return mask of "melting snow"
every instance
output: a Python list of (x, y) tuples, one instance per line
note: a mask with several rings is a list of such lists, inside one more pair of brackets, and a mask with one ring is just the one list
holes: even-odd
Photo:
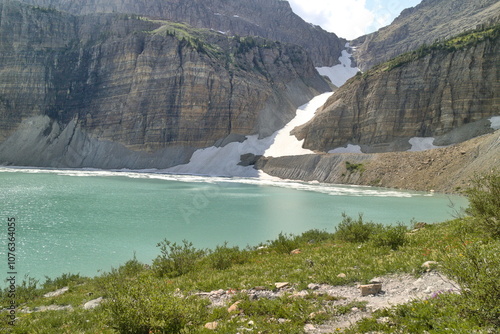
[(317, 109), (323, 105), (332, 94), (333, 93), (325, 93), (316, 97), (308, 103), (302, 106), (297, 109), (296, 117), (291, 121), (282, 129), (278, 131), (273, 135), (274, 139), (273, 144), (264, 153), (265, 156), (275, 157), (310, 154), (314, 154), (314, 152), (310, 150), (302, 148), (303, 140), (300, 141), (296, 139), (297, 138), (289, 133), (296, 127), (306, 123), (307, 122), (312, 119)]
[(260, 155), (272, 144), (272, 137), (270, 137), (259, 140), (257, 135), (245, 137), (248, 138), (242, 143), (234, 142), (222, 147), (210, 147), (198, 150), (192, 156), (188, 164), (173, 167), (166, 170), (166, 172), (180, 174), (191, 174), (217, 176), (229, 176), (252, 177), (257, 177), (261, 174), (251, 166), (244, 167), (238, 165), (241, 155), (249, 153)]
[[(345, 82), (357, 74), (359, 70), (357, 67), (352, 67), (351, 54), (346, 50), (344, 50), (339, 58), (341, 64), (330, 67), (320, 67), (316, 68), (318, 72), (322, 75), (326, 76), (330, 79), (332, 83), (338, 87), (342, 86)], [(349, 48), (349, 43), (347, 43), (345, 48)]]
[(436, 138), (430, 137), (414, 137), (409, 140), (409, 143), (413, 146), (407, 151), (423, 151), (438, 148), (445, 147), (443, 146), (435, 146), (433, 143), (435, 139)]
[(276, 132), (271, 136), (263, 139), (258, 139), (257, 135), (251, 136), (247, 136), (245, 141), (241, 143), (235, 142), (229, 144), (223, 147), (210, 147), (196, 151), (191, 158), (188, 164), (176, 166), (166, 170), (164, 172), (180, 174), (192, 174), (216, 176), (229, 176), (252, 177), (264, 176), (264, 173), (256, 170), (251, 166), (244, 167), (238, 165), (243, 154), (251, 153), (257, 155), (263, 155), (276, 157), (281, 156), (310, 154), (314, 152), (302, 148), (302, 141), (298, 141), (295, 136), (290, 135), (290, 131), (294, 128), (310, 120), (313, 116), (317, 108), (323, 105), (333, 93), (325, 93), (316, 97), (308, 103), (298, 108), (296, 117), (286, 125), (283, 129)]
[(500, 128), (500, 116), (495, 116), (489, 119), (491, 123), (491, 128), (495, 130), (499, 130)]
[(361, 151), (361, 147), (358, 145), (356, 145), (348, 144), (347, 147), (340, 147), (333, 150), (331, 150), (327, 153), (364, 153)]

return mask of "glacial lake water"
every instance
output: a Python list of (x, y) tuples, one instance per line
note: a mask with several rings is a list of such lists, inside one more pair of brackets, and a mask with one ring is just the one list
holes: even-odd
[(136, 256), (142, 262), (149, 263), (160, 253), (156, 244), (165, 238), (172, 241), (190, 240), (197, 248), (212, 248), (227, 241), (230, 246), (253, 246), (277, 237), (280, 232), (297, 234), (312, 229), (332, 231), (342, 219), (342, 212), (356, 218), (361, 212), (365, 219), (388, 224), (400, 222), (410, 225), (411, 221), (439, 222), (452, 218), (458, 208), (467, 206), (467, 200), (462, 197), (364, 187), (358, 187), (244, 178), (224, 178), (146, 173), (99, 171), (0, 168), (0, 215), (1, 219), (0, 244), (0, 277), (7, 276), (7, 223), (9, 218), (16, 218), (16, 270), (20, 278), (28, 275), (43, 281), (45, 276), (53, 278), (65, 273), (79, 273), (86, 276), (93, 276), (117, 266)]

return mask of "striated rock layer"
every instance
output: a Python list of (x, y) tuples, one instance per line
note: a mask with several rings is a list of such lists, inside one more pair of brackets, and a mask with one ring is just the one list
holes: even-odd
[(314, 26), (304, 21), (292, 11), (288, 1), (274, 0), (138, 0), (21, 0), (27, 3), (40, 6), (54, 8), (74, 14), (115, 13), (122, 13), (135, 14), (187, 23), (194, 27), (210, 29), (231, 35), (250, 36), (258, 36), (277, 41), (296, 44), (301, 46), (308, 51), (316, 66), (332, 66), (339, 63), (338, 59), (347, 40), (339, 38), (334, 33), (328, 33), (318, 26)]
[[(500, 34), (497, 33), (476, 44), (454, 51), (438, 49), (430, 50), (427, 54), (410, 61), (403, 61), (399, 64), (390, 63), (373, 70), (364, 75), (359, 74), (336, 92), (310, 122), (294, 130), (298, 139), (305, 139), (304, 148), (325, 152), (348, 144), (360, 145), (364, 153), (406, 150), (410, 148), (409, 139), (413, 137), (437, 137), (437, 145), (446, 145), (469, 139), (475, 135), (486, 133), (471, 131), (472, 135), (466, 136), (467, 126), (475, 128), (484, 127), (484, 119), (490, 116), (500, 115)], [(462, 132), (457, 129), (466, 126)]]
[(500, 2), (496, 0), (424, 0), (414, 8), (405, 9), (390, 25), (371, 34), (360, 37), (351, 42), (351, 46), (355, 47), (353, 55), (360, 69), (365, 71), (380, 63), (384, 62), (403, 53), (418, 49), (423, 44), (431, 44), (438, 40), (447, 39), (462, 32), (477, 28), (478, 25), (487, 24), (494, 24), (500, 22)]
[(120, 14), (74, 16), (51, 9), (37, 8), (11, 1), (0, 1), (0, 159), (2, 164), (72, 167), (133, 168), (164, 168), (187, 161), (196, 148), (210, 146), (228, 136), (258, 134), (262, 137), (268, 136), (293, 118), (296, 107), (329, 88), (325, 81), (319, 76), (306, 52), (298, 46), (278, 43), (258, 38), (236, 38), (165, 21), (156, 21)]

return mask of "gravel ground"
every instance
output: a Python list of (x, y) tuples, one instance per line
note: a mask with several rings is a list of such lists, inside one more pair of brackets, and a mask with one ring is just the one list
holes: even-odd
[[(338, 286), (311, 283), (308, 290), (298, 291), (288, 284), (281, 288), (274, 291), (258, 288), (240, 291), (249, 295), (251, 299), (270, 298), (276, 298), (284, 294), (291, 294), (298, 297), (306, 295), (312, 292), (320, 294), (325, 294), (336, 297), (340, 297), (338, 301), (335, 301), (333, 306), (344, 306), (355, 301), (368, 302), (364, 310), (353, 308), (350, 313), (337, 317), (321, 325), (307, 324), (304, 329), (307, 334), (331, 333), (350, 326), (361, 319), (370, 316), (374, 311), (385, 308), (410, 302), (411, 300), (431, 298), (441, 292), (459, 292), (457, 285), (436, 271), (430, 271), (417, 278), (409, 274), (392, 275), (374, 278), (375, 281), (383, 283), (381, 292), (375, 295), (362, 296), (357, 284)], [(230, 306), (230, 301), (234, 291), (221, 290), (197, 293), (198, 296), (209, 298), (214, 306)]]

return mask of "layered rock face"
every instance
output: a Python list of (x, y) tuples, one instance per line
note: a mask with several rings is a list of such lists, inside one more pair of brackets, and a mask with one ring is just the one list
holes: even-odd
[(294, 130), (298, 139), (305, 139), (304, 147), (312, 150), (327, 151), (350, 144), (361, 145), (363, 152), (380, 152), (410, 149), (408, 140), (413, 137), (440, 137), (440, 145), (451, 144), (462, 140), (455, 139), (452, 130), (495, 115), (500, 115), (500, 37), (497, 32), (496, 37), (457, 51), (435, 50), (420, 58), (403, 64), (390, 70), (382, 66), (364, 75), (359, 74), (336, 92), (310, 122)]
[(2, 1), (0, 5), (0, 141), (0, 163), (9, 164), (74, 167), (133, 168), (163, 168), (188, 161), (190, 154), (197, 148), (210, 146), (228, 136), (259, 134), (262, 138), (280, 128), (293, 117), (297, 106), (306, 102), (316, 94), (328, 90), (328, 86), (317, 73), (306, 52), (299, 47), (256, 38), (232, 38), (219, 33), (193, 29), (187, 26), (161, 21), (154, 21), (121, 14), (74, 16), (43, 8), (35, 8), (12, 1)]
[(492, 24), (500, 21), (500, 2), (496, 0), (423, 0), (418, 6), (404, 10), (398, 18), (389, 26), (385, 27), (374, 33), (359, 38), (351, 42), (351, 46), (355, 47), (353, 55), (360, 69), (365, 71), (374, 66), (406, 52), (415, 50), (423, 44), (431, 44), (438, 40), (446, 39), (468, 30), (474, 29), (481, 24)]
[(250, 36), (258, 36), (277, 41), (296, 44), (301, 46), (308, 51), (316, 66), (332, 66), (339, 63), (338, 58), (344, 48), (346, 40), (338, 38), (335, 34), (326, 32), (319, 27), (308, 24), (293, 12), (288, 2), (279, 0), (134, 0), (23, 0), (23, 2), (39, 6), (54, 8), (77, 15), (99, 13), (124, 13), (135, 14), (187, 23), (195, 27), (211, 29), (231, 35)]

